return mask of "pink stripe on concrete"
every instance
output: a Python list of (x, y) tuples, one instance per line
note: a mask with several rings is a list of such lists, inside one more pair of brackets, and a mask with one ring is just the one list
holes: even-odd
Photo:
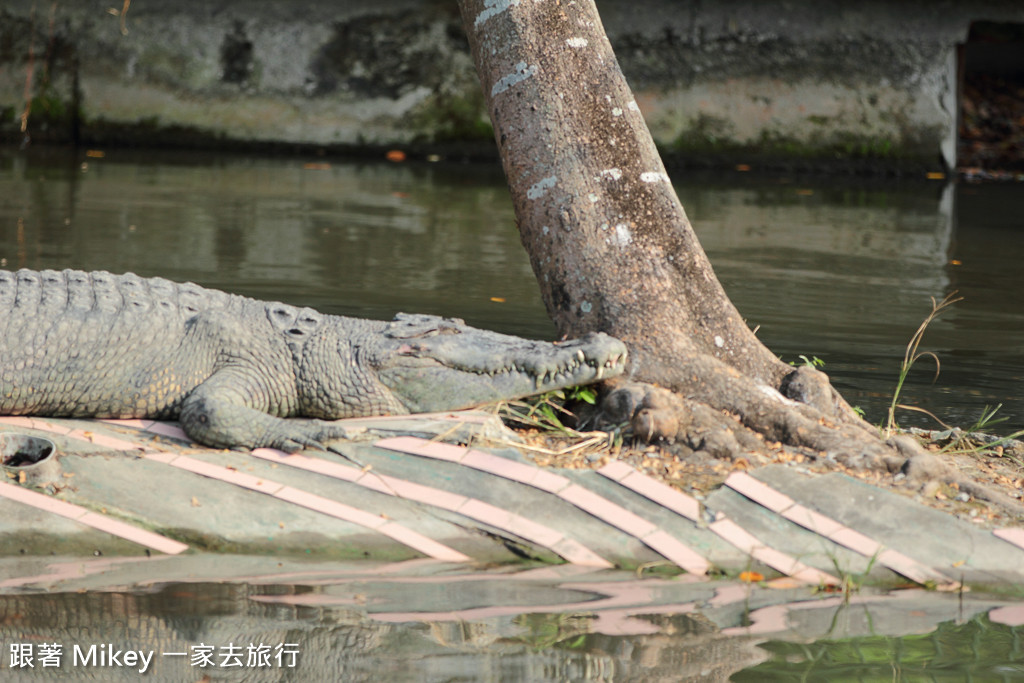
[(50, 496), (26, 489), (17, 485), (0, 482), (0, 496), (67, 518), (76, 520), (88, 512), (86, 508), (54, 498)]
[(61, 516), (161, 552), (169, 554), (178, 554), (188, 549), (187, 545), (91, 511), (83, 507), (55, 499), (49, 496), (22, 488), (22, 487), (0, 481), (0, 496)]
[(576, 484), (573, 484), (557, 494), (559, 497), (607, 523), (635, 537), (678, 566), (691, 573), (705, 574), (711, 566), (697, 553), (649, 521), (593, 492)]
[(642, 538), (658, 530), (657, 526), (632, 512), (577, 484), (573, 484), (558, 494), (559, 497), (594, 516), (638, 538)]
[(541, 470), (537, 467), (492, 454), (470, 449), (465, 455), (460, 462), (463, 465), (521, 483), (530, 484)]
[(532, 522), (509, 511), (486, 502), (474, 499), (469, 501), (458, 510), (463, 514), (501, 529), (509, 530), (526, 539), (546, 547), (551, 547), (558, 543), (564, 536), (561, 532), (546, 526)]
[(178, 458), (180, 454), (169, 452), (148, 452), (143, 455), (147, 460), (151, 460), (165, 464), (169, 464)]
[(361, 470), (351, 466), (316, 457), (311, 457), (299, 454), (289, 454), (281, 450), (268, 448), (258, 448), (251, 451), (252, 456), (275, 463), (308, 471), (351, 482), (359, 480), (365, 473)]
[(405, 421), (415, 419), (429, 419), (462, 423), (484, 424), (494, 418), (492, 414), (473, 410), (469, 411), (454, 411), (427, 413), (420, 413), (409, 415), (384, 415), (356, 418), (348, 418), (335, 421), (339, 424), (344, 425), (353, 424), (357, 425), (370, 424), (376, 422)]
[(957, 582), (903, 554), (891, 549), (885, 549), (878, 556), (878, 562), (890, 569), (920, 584), (924, 584), (928, 582), (933, 582), (945, 587), (956, 586)]
[(598, 470), (600, 474), (614, 480), (633, 491), (692, 521), (700, 522), (700, 503), (695, 499), (679, 491), (640, 472), (620, 461), (612, 461)]
[(995, 529), (992, 533), (997, 537), (1020, 548), (1024, 549), (1024, 529), (1018, 528), (1007, 528), (1003, 529)]
[(117, 450), (127, 450), (146, 449), (145, 445), (110, 436), (103, 434), (81, 429), (76, 429), (65, 434), (67, 437), (84, 441), (100, 446)]
[(574, 539), (566, 537), (561, 540), (550, 548), (553, 552), (567, 561), (573, 564), (587, 567), (598, 568), (613, 568), (614, 565)]
[(620, 460), (611, 460), (597, 471), (604, 476), (615, 481), (620, 481), (631, 474), (636, 470)]
[(612, 567), (612, 564), (577, 542), (563, 537), (561, 532), (513, 513), (475, 499), (428, 486), (362, 470), (321, 458), (297, 454), (289, 455), (277, 450), (264, 448), (252, 450), (252, 455), (262, 459), (349, 482), (386, 494), (442, 508), (509, 532), (529, 541), (548, 548), (570, 563), (599, 567)]
[(416, 437), (392, 437), (376, 441), (374, 445), (378, 447), (416, 455), (454, 462), (460, 462), (468, 450), (464, 447), (439, 442), (435, 442)]
[(837, 585), (841, 582), (835, 577), (807, 566), (792, 557), (778, 550), (771, 548), (728, 518), (722, 518), (710, 524), (708, 528), (725, 540), (758, 560), (782, 573), (809, 583), (820, 583)]
[(147, 430), (156, 423), (152, 420), (144, 419), (116, 419), (104, 418), (97, 421), (117, 426), (143, 430)]
[[(655, 524), (560, 475), (553, 474), (544, 469), (485, 452), (432, 442), (416, 437), (396, 437), (376, 441), (375, 446), (407, 453), (443, 459), (537, 488), (552, 493), (603, 521), (637, 538), (688, 571), (705, 574), (709, 565), (696, 553), (658, 528)], [(640, 477), (633, 482), (641, 489), (694, 515), (699, 514), (699, 505), (696, 511), (683, 500), (688, 497), (654, 481), (629, 468), (628, 472), (612, 465), (611, 472), (624, 476), (634, 474)], [(482, 520), (500, 528), (508, 528), (509, 521), (503, 517), (500, 525), (491, 513)], [(661, 553), (659, 547), (666, 550), (669, 554)], [(647, 542), (647, 538), (653, 538), (653, 544)]]
[(780, 513), (796, 503), (793, 499), (763, 483), (748, 474), (741, 472), (734, 472), (725, 480), (725, 485), (751, 499), (772, 511)]
[(178, 554), (188, 549), (187, 545), (160, 535), (111, 518), (94, 512), (88, 512), (77, 520), (78, 521), (111, 534), (170, 555)]
[(732, 473), (725, 484), (765, 507), (780, 514), (785, 518), (836, 543), (867, 557), (876, 557), (882, 565), (918, 583), (935, 582), (946, 588), (956, 583), (942, 574), (898, 552), (887, 549), (881, 544), (861, 533), (849, 528), (827, 516), (810, 509), (745, 473)]
[(381, 475), (372, 475), (369, 479), (376, 478), (385, 485), (387, 489), (377, 489), (383, 492), (388, 492), (397, 497), (437, 506), (449, 510), (460, 510), (470, 499), (464, 496), (410, 481)]
[(988, 619), (994, 623), (998, 623), (1014, 627), (1024, 625), (1024, 605), (1010, 605), (991, 610), (988, 614)]
[(828, 536), (829, 539), (838, 544), (848, 548), (866, 557), (873, 557), (879, 554), (884, 547), (879, 543), (861, 533), (851, 529), (844, 527)]
[(377, 531), (431, 557), (445, 561), (468, 562), (471, 558), (413, 531), (377, 515), (274, 481), (238, 472), (225, 467), (182, 455), (168, 462), (172, 466), (204, 476), (236, 485), (346, 521)]
[(550, 493), (556, 493), (568, 487), (571, 483), (568, 478), (554, 474), (542, 468), (481, 451), (473, 450), (464, 447), (430, 441), (417, 437), (395, 437), (376, 441), (374, 446), (420, 456), (456, 462), (466, 466), (514, 481), (532, 486)]
[(534, 477), (529, 483), (530, 486), (549, 493), (557, 494), (571, 485), (571, 481), (567, 478), (553, 473), (541, 468), (537, 468), (537, 472)]
[(307, 491), (288, 486), (282, 486), (272, 495), (277, 499), (295, 504), (308, 509), (318, 512), (371, 529), (377, 530), (388, 521), (386, 517), (368, 512), (352, 506), (317, 495)]
[(222, 465), (210, 463), (183, 455), (176, 458), (170, 463), (175, 467), (204, 476), (270, 495), (280, 490), (284, 485), (280, 483), (240, 472)]
[(404, 545), (435, 559), (451, 562), (470, 562), (471, 558), (453, 549), (386, 518), (301, 490), (286, 486), (273, 495), (276, 498), (374, 530)]
[(442, 561), (463, 563), (471, 562), (472, 558), (397, 523), (389, 522), (377, 531), (428, 556)]
[(781, 513), (783, 517), (805, 528), (822, 536), (830, 537), (846, 528), (842, 524), (828, 517), (810, 509), (801, 504), (795, 504)]
[(644, 543), (684, 570), (691, 574), (706, 574), (712, 566), (702, 556), (664, 531), (660, 529), (642, 538)]
[(7, 416), (5, 417), (0, 417), (0, 423), (63, 435), (72, 431), (73, 428), (32, 417), (14, 416)]

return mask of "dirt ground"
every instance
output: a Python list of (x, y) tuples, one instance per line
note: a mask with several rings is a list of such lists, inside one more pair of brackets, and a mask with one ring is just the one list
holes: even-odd
[(721, 485), (732, 471), (746, 471), (772, 464), (785, 464), (807, 473), (842, 472), (861, 481), (899, 494), (986, 528), (1024, 525), (1024, 443), (1015, 440), (986, 446), (994, 437), (967, 438), (954, 444), (944, 433), (915, 430), (912, 434), (928, 450), (962, 476), (982, 484), (1020, 502), (1019, 510), (1015, 511), (973, 497), (955, 485), (933, 480), (923, 485), (911, 481), (903, 474), (845, 467), (823, 454), (789, 448), (776, 443), (765, 443), (765, 453), (748, 453), (735, 460), (721, 460), (674, 445), (649, 445), (626, 436), (618, 445), (614, 436), (604, 432), (561, 433), (549, 430), (520, 428), (516, 430), (526, 443), (526, 450), (538, 465), (572, 469), (599, 468), (612, 459), (618, 459), (651, 476), (699, 499)]

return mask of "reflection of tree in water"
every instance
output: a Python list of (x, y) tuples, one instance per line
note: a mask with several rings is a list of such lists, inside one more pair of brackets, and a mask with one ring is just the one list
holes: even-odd
[(772, 640), (760, 646), (772, 654), (768, 661), (734, 675), (733, 681), (800, 680), (805, 681), (870, 680), (986, 680), (1015, 680), (1024, 675), (1024, 627), (992, 623), (986, 614), (980, 614), (963, 623), (943, 622), (932, 633), (900, 637), (870, 636), (831, 641), (823, 640), (808, 644)]

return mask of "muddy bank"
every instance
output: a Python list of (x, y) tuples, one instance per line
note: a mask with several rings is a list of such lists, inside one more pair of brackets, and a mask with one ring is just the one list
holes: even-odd
[[(73, 142), (89, 145), (188, 146), (346, 152), (402, 146), (421, 153), (494, 154), (491, 133), (455, 4), (407, 0), (335, 3), (313, 0), (280, 3), (202, 2), (132, 3), (125, 15), (101, 2), (36, 4), (27, 0), (10, 0), (0, 12), (0, 138), (8, 143)], [(820, 165), (937, 168), (954, 164), (957, 120), (957, 51), (975, 21), (1024, 22), (1024, 8), (1015, 3), (991, 2), (934, 9), (933, 2), (846, 4), (800, 2), (770, 9), (746, 2), (717, 3), (605, 0), (598, 3), (608, 34), (658, 143), (672, 157), (707, 163), (784, 161)]]

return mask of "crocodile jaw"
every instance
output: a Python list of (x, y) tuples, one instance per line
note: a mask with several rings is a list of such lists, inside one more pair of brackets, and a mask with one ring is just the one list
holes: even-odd
[(579, 339), (555, 343), (534, 341), (469, 327), (460, 320), (439, 318), (432, 316), (405, 316), (400, 314), (384, 331), (391, 350), (379, 363), (378, 378), (410, 412), (431, 412), (466, 408), (500, 400), (510, 400), (562, 388), (595, 382), (621, 374), (626, 364), (626, 347), (618, 340), (602, 333), (591, 333)]

